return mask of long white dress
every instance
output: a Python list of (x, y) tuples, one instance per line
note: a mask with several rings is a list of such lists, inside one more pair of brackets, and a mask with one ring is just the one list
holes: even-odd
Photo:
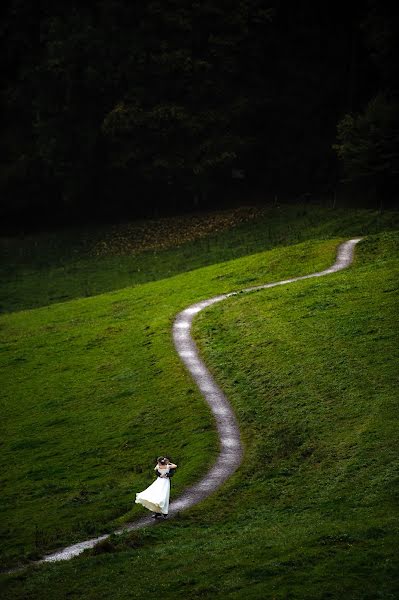
[(170, 467), (168, 466), (164, 469), (158, 469), (163, 474), (157, 478), (150, 486), (140, 493), (136, 493), (136, 498), (135, 503), (142, 504), (143, 506), (156, 513), (168, 514), (170, 493), (170, 481), (166, 474), (169, 473)]

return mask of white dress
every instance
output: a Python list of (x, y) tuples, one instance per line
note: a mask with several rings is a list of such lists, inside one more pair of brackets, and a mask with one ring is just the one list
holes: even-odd
[(136, 493), (136, 498), (135, 502), (140, 504), (152, 511), (157, 513), (168, 514), (170, 493), (170, 481), (166, 474), (169, 473), (170, 467), (168, 466), (164, 469), (157, 469), (163, 474), (157, 478), (150, 486), (140, 493)]

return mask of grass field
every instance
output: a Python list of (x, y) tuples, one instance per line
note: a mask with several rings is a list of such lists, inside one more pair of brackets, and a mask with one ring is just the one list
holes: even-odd
[(76, 300), (39, 309), (4, 315), (0, 321), (3, 344), (0, 363), (3, 368), (3, 434), (2, 471), (3, 475), (2, 512), (7, 529), (2, 534), (2, 552), (13, 557), (36, 554), (46, 549), (104, 529), (122, 516), (126, 519), (141, 511), (139, 507), (132, 508), (132, 490), (142, 488), (150, 477), (155, 456), (168, 452), (183, 467), (174, 487), (177, 491), (202, 472), (204, 462), (208, 465), (217, 452), (217, 441), (210, 415), (198, 392), (184, 371), (172, 345), (171, 324), (176, 313), (195, 300), (242, 287), (249, 279), (255, 283), (320, 269), (332, 263), (337, 241), (303, 244), (208, 267), (161, 281), (91, 298)]
[(106, 228), (78, 228), (59, 232), (14, 238), (0, 238), (0, 255), (4, 257), (0, 265), (0, 313), (49, 305), (80, 297), (85, 297), (165, 278), (187, 271), (280, 246), (285, 246), (307, 240), (371, 234), (399, 228), (399, 213), (348, 209), (329, 209), (323, 207), (282, 205), (278, 207), (245, 207), (231, 211), (188, 216), (177, 219), (161, 219), (147, 223), (128, 224)]
[[(155, 598), (248, 598), (395, 598), (397, 519), (395, 496), (397, 430), (395, 342), (397, 338), (394, 304), (398, 271), (397, 233), (386, 233), (369, 237), (358, 246), (355, 265), (343, 273), (232, 298), (198, 316), (193, 327), (204, 356), (235, 408), (245, 443), (245, 463), (218, 493), (172, 522), (112, 540), (96, 551), (65, 564), (49, 565), (2, 578), (5, 598)], [(7, 563), (112, 526), (141, 512), (139, 507), (130, 508), (134, 493), (151, 479), (149, 465), (158, 451), (169, 452), (181, 467), (173, 481), (175, 494), (200, 475), (216, 454), (217, 443), (210, 416), (171, 348), (170, 329), (173, 316), (189, 303), (215, 294), (322, 269), (333, 262), (337, 239), (276, 249), (111, 293), (3, 316), (0, 322), (5, 346), (2, 355), (5, 374), (3, 456), (3, 554)], [(359, 234), (359, 223), (352, 223), (353, 234)]]

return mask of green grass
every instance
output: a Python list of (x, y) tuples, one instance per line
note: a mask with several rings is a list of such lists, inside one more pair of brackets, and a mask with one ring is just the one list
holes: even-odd
[(151, 480), (153, 463), (156, 455), (168, 453), (182, 467), (174, 481), (174, 494), (198, 477), (215, 456), (218, 444), (211, 416), (197, 390), (186, 373), (172, 345), (171, 324), (177, 312), (196, 300), (243, 287), (250, 279), (254, 284), (321, 269), (333, 262), (337, 241), (310, 242), (207, 267), (164, 280), (91, 298), (76, 300), (43, 308), (4, 315), (0, 320), (1, 338), (3, 441), (1, 458), (3, 531), (1, 551), (4, 560), (12, 560), (37, 553), (106, 529), (141, 512), (141, 507), (132, 506), (133, 490), (139, 491)]
[[(367, 238), (357, 247), (355, 265), (345, 271), (322, 278), (230, 298), (200, 314), (194, 321), (194, 331), (205, 358), (236, 410), (245, 446), (245, 461), (236, 474), (213, 496), (169, 523), (112, 540), (97, 551), (66, 563), (37, 567), (26, 572), (2, 577), (4, 598), (208, 598), (254, 599), (395, 598), (397, 590), (397, 330), (398, 234), (386, 233)], [(201, 473), (215, 454), (215, 436), (202, 401), (172, 350), (169, 331), (174, 314), (191, 302), (219, 293), (318, 270), (332, 263), (337, 240), (281, 248), (101, 296), (3, 316), (0, 322), (6, 346), (6, 437), (4, 498), (12, 497), (3, 519), (10, 527), (3, 546), (7, 560), (57, 544), (50, 534), (60, 512), (64, 529), (59, 539), (73, 539), (83, 532), (77, 524), (86, 518), (94, 532), (138, 513), (139, 506), (127, 514), (136, 489), (149, 482), (148, 464), (161, 448), (179, 461), (180, 469), (173, 481), (175, 494)], [(85, 489), (88, 497), (69, 508), (65, 503)], [(26, 477), (27, 472), (47, 467), (43, 480)], [(47, 534), (35, 545), (34, 523)], [(46, 420), (55, 420), (53, 434), (44, 434)], [(63, 480), (69, 491), (46, 488)], [(145, 326), (150, 326), (151, 351), (146, 344)], [(83, 454), (96, 448), (102, 451), (98, 458)], [(120, 448), (129, 432), (132, 447)], [(44, 446), (55, 440), (53, 452)], [(156, 428), (159, 412), (163, 427)]]
[[(0, 240), (3, 262), (1, 267), (0, 310), (6, 312), (42, 306), (80, 297), (86, 297), (109, 291), (170, 277), (183, 272), (280, 246), (297, 243), (310, 239), (326, 239), (335, 237), (361, 235), (399, 228), (399, 213), (348, 209), (331, 209), (315, 206), (301, 206), (284, 205), (272, 208), (254, 209), (254, 218), (243, 222), (233, 211), (225, 211), (212, 221), (212, 213), (193, 221), (188, 217), (182, 220), (161, 219), (153, 223), (150, 236), (145, 236), (141, 225), (126, 233), (124, 226), (109, 229), (79, 228), (48, 234)], [(104, 245), (109, 251), (103, 250), (98, 257), (93, 250)], [(153, 250), (142, 250), (147, 245), (155, 245)], [(130, 253), (124, 253), (124, 243)], [(225, 222), (234, 224), (227, 228)]]

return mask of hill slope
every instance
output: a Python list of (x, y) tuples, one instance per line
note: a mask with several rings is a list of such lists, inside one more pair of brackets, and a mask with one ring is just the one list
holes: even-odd
[(348, 209), (329, 209), (324, 207), (283, 205), (279, 207), (249, 207), (217, 213), (121, 225), (102, 230), (97, 228), (72, 230), (23, 238), (0, 239), (0, 254), (4, 257), (0, 266), (0, 311), (6, 312), (43, 306), (76, 298), (92, 296), (105, 292), (170, 277), (180, 273), (273, 248), (312, 239), (325, 239), (344, 236), (351, 237), (399, 228), (399, 213)]
[[(397, 514), (395, 500), (397, 429), (395, 342), (395, 309), (398, 263), (398, 236), (383, 234), (360, 243), (354, 268), (319, 280), (302, 281), (291, 286), (235, 297), (202, 313), (193, 326), (205, 357), (233, 403), (243, 432), (246, 448), (245, 464), (220, 491), (179, 519), (148, 531), (137, 532), (104, 548), (107, 552), (5, 578), (7, 598), (30, 597), (140, 598), (162, 594), (163, 598), (317, 598), (393, 598), (397, 585), (396, 572)], [(291, 254), (289, 267), (283, 260), (286, 249), (268, 254), (267, 271), (273, 280), (303, 263)], [(259, 270), (253, 275), (256, 262), (245, 269), (257, 281)], [(216, 277), (231, 275), (227, 266)], [(306, 244), (306, 251), (320, 245)], [(307, 264), (309, 273), (316, 265)]]
[(55, 304), (49, 307), (5, 315), (0, 320), (3, 345), (0, 362), (2, 369), (3, 436), (2, 461), (3, 543), (1, 549), (4, 559), (15, 559), (31, 555), (86, 537), (140, 513), (140, 508), (132, 505), (134, 498), (133, 490), (143, 489), (151, 481), (153, 461), (160, 453), (170, 454), (181, 467), (179, 477), (174, 479), (174, 494), (200, 476), (206, 466), (213, 460), (218, 446), (211, 416), (199, 393), (181, 364), (172, 344), (171, 327), (175, 315), (193, 301), (223, 292), (241, 288), (250, 281), (255, 284), (300, 273), (305, 274), (329, 266), (334, 260), (336, 241), (308, 243), (255, 255), (205, 268), (168, 279), (90, 298)]

